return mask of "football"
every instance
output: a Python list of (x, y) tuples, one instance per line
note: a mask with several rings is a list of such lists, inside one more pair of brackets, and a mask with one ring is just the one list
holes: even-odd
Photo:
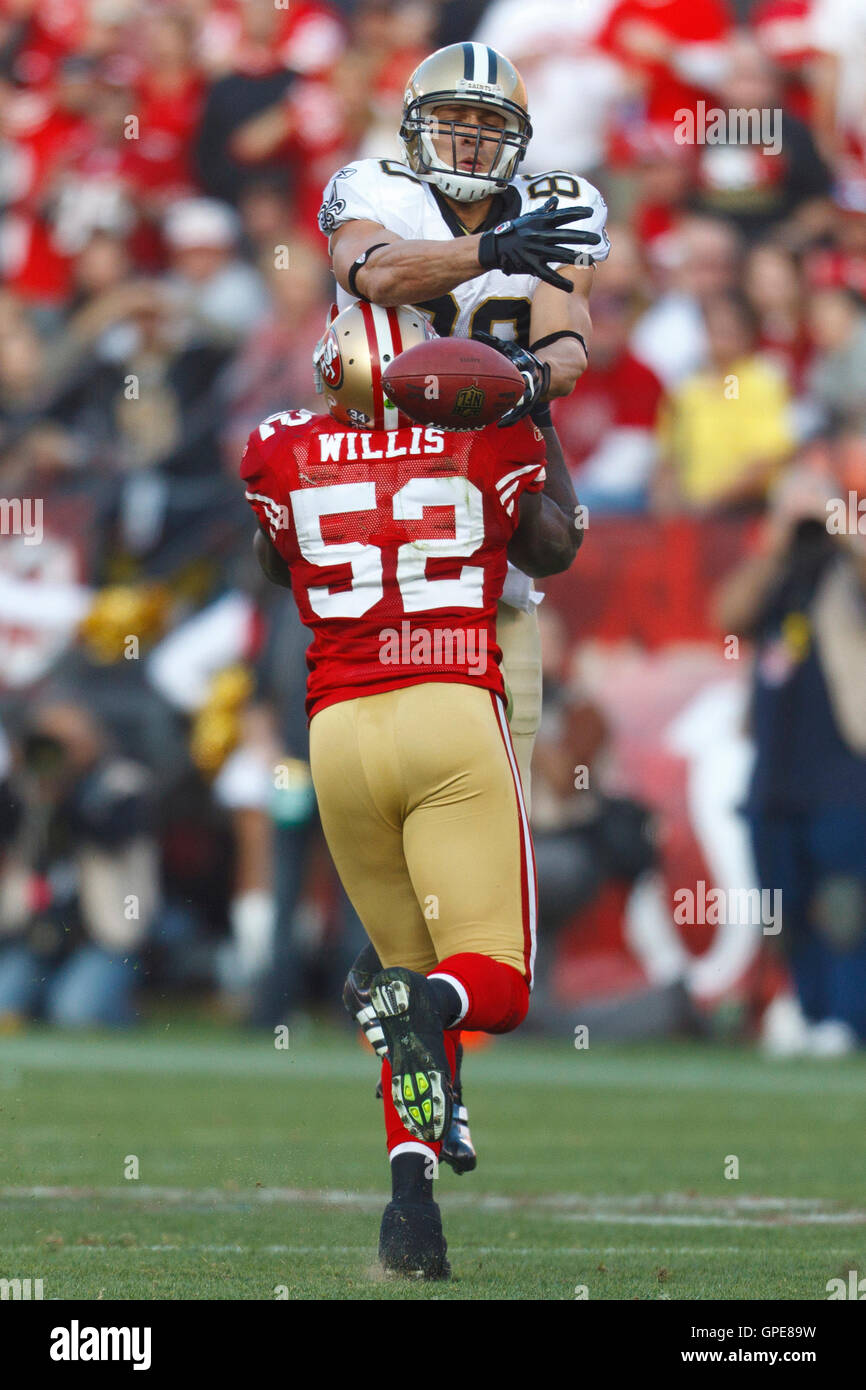
[(390, 401), (417, 423), (454, 430), (479, 428), (496, 421), (521, 399), (525, 386), (523, 377), (511, 361), (491, 346), (469, 338), (432, 338), (401, 353), (383, 372), (383, 387)]

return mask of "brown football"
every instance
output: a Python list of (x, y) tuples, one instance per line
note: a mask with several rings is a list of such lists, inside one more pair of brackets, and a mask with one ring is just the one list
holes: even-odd
[(525, 383), (517, 368), (504, 355), (488, 345), (465, 338), (432, 338), (401, 353), (383, 372), (383, 385), (389, 400), (414, 421), (453, 430), (478, 428), (500, 419), (523, 395)]

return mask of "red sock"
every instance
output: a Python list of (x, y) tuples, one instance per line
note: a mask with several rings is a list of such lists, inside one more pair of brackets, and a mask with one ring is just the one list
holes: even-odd
[(504, 1033), (515, 1029), (525, 1018), (529, 1005), (529, 990), (525, 978), (511, 966), (478, 953), (458, 953), (441, 961), (429, 975), (447, 978), (461, 987), (469, 1004), (460, 1022), (459, 1028), (494, 1033)]
[[(387, 1149), (389, 1156), (398, 1145), (409, 1144), (426, 1148), (438, 1157), (442, 1142), (420, 1141), (405, 1128), (393, 1103), (391, 1091), (391, 1067), (387, 1056), (382, 1063), (382, 1086)], [(452, 1079), (454, 1079), (456, 1062), (456, 1049), (459, 1033), (445, 1032), (443, 1036)]]

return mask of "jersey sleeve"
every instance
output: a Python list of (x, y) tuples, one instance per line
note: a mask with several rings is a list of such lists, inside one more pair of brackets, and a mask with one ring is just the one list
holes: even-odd
[(319, 229), (328, 237), (343, 224), (352, 220), (370, 220), (379, 222), (381, 210), (376, 206), (375, 189), (365, 167), (367, 161), (360, 161), (341, 168), (331, 178), (325, 188), (318, 216)]
[(542, 492), (546, 479), (546, 449), (542, 432), (529, 420), (523, 419), (504, 431), (493, 425), (491, 441), (495, 454), (493, 481), (499, 505), (515, 525), (518, 518), (518, 504), (523, 492)]
[(241, 459), (240, 472), (245, 488), (245, 496), (260, 524), (276, 545), (280, 533), (289, 530), (289, 506), (278, 476), (273, 455), (273, 446), (267, 447), (276, 437), (271, 420), (265, 420), (250, 434)]
[(339, 169), (326, 185), (318, 218), (319, 229), (328, 237), (341, 226), (352, 220), (371, 220), (402, 236), (417, 236), (409, 206), (413, 192), (417, 192), (418, 181), (411, 172), (398, 162), (391, 160), (363, 159)]
[(529, 178), (524, 195), (526, 211), (538, 209), (551, 195), (559, 198), (558, 210), (567, 209), (570, 205), (591, 209), (591, 216), (577, 220), (572, 224), (562, 224), (599, 235), (600, 243), (583, 247), (585, 264), (594, 264), (604, 262), (610, 254), (610, 243), (606, 234), (607, 205), (600, 191), (587, 180), (567, 171), (555, 170)]

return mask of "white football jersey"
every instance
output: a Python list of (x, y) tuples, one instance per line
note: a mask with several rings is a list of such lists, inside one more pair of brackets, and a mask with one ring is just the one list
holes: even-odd
[[(318, 218), (321, 231), (328, 236), (349, 220), (370, 220), (408, 240), (443, 240), (467, 234), (450, 206), (434, 185), (418, 178), (408, 166), (396, 159), (361, 159), (338, 170), (326, 186)], [(470, 337), (479, 330), (530, 347), (530, 322), (532, 299), (540, 279), (529, 275), (506, 275), (498, 269), (483, 272), (438, 297), (413, 306), (424, 312), (438, 336)], [(601, 239), (598, 245), (585, 248), (588, 263), (606, 261), (611, 248), (605, 231), (607, 208), (603, 197), (591, 183), (564, 170), (534, 175), (517, 175), (494, 200), (484, 223), (473, 232), (484, 231), (539, 207), (552, 195), (559, 197), (559, 207), (578, 206), (591, 208), (592, 216), (574, 222), (576, 228), (596, 233)], [(530, 613), (541, 600), (528, 576), (509, 563), (501, 602)], [(337, 301), (340, 311), (358, 300), (338, 284)]]
[[(371, 220), (403, 238), (414, 240), (446, 240), (466, 233), (454, 212), (434, 185), (418, 178), (404, 163), (391, 159), (363, 159), (343, 167), (332, 177), (325, 190), (318, 225), (327, 237), (349, 220)], [(479, 330), (529, 346), (531, 301), (540, 278), (529, 275), (507, 275), (498, 269), (482, 272), (442, 296), (414, 306), (426, 313), (438, 335), (470, 337)], [(487, 219), (475, 232), (487, 230), (543, 205), (552, 194), (559, 197), (559, 207), (580, 206), (592, 209), (592, 216), (576, 221), (573, 227), (600, 235), (600, 244), (586, 247), (587, 263), (605, 261), (611, 249), (605, 232), (607, 209), (603, 197), (591, 183), (568, 172), (554, 171), (538, 175), (517, 175), (495, 199)], [(338, 306), (340, 311), (357, 300), (338, 285)]]

